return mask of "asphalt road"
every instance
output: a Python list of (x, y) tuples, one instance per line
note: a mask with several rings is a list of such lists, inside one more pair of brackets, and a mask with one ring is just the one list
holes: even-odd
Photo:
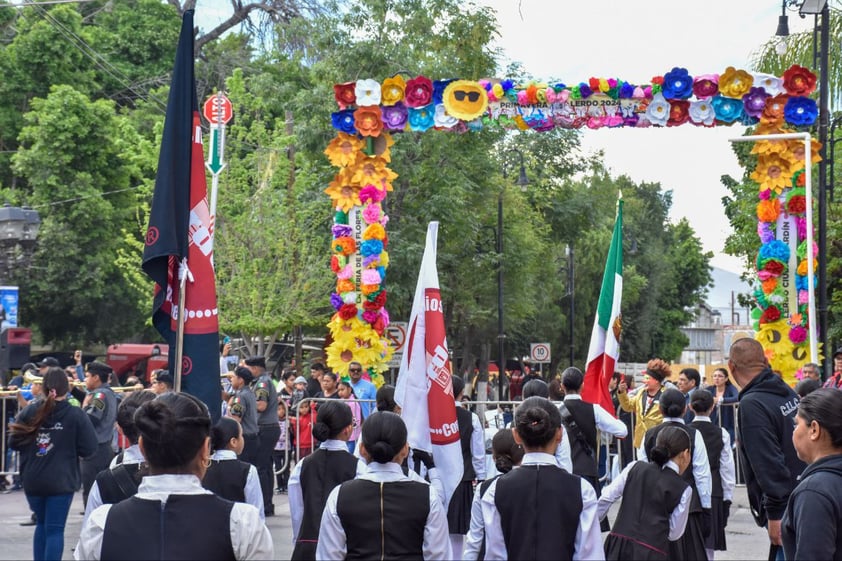
[[(764, 529), (759, 528), (755, 525), (748, 509), (744, 487), (737, 487), (727, 532), (728, 551), (715, 553), (718, 560), (766, 560), (768, 553), (768, 540)], [(32, 541), (33, 527), (19, 525), (29, 519), (29, 511), (23, 491), (0, 494), (0, 560), (13, 560), (32, 559), (31, 545)], [(292, 553), (291, 540), (291, 525), (286, 495), (275, 495), (274, 501), (278, 515), (267, 519), (267, 523), (274, 540), (276, 559), (289, 559)], [(73, 559), (72, 550), (75, 546), (81, 529), (82, 517), (82, 502), (81, 493), (77, 493), (69, 515), (65, 533), (65, 546), (63, 559)]]

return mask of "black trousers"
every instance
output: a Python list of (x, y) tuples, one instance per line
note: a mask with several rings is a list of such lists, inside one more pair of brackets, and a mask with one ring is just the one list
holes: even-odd
[(249, 463), (257, 467), (256, 459), (257, 457), (259, 441), (257, 434), (247, 435), (244, 434), (244, 447), (242, 452), (238, 457), (239, 460)]
[(263, 497), (264, 505), (264, 509), (266, 513), (274, 513), (273, 496), (273, 479), (274, 481), (273, 457), (274, 447), (280, 436), (280, 427), (277, 423), (269, 424), (259, 425), (257, 454), (255, 464), (257, 471)]
[(83, 489), (83, 504), (87, 504), (88, 495), (97, 476), (100, 471), (107, 469), (114, 455), (114, 453), (111, 447), (111, 441), (98, 444), (96, 451), (91, 457), (80, 459), (80, 467)]

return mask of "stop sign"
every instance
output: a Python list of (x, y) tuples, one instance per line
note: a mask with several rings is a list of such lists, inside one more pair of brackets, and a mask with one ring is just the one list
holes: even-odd
[(203, 108), (203, 116), (212, 124), (226, 124), (232, 119), (233, 111), (231, 101), (221, 92), (210, 97), (205, 102)]

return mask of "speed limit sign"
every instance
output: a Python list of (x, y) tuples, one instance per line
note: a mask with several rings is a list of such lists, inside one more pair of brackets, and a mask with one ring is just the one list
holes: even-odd
[(532, 343), (530, 350), (530, 357), (533, 362), (542, 363), (547, 363), (551, 362), (551, 348), (550, 343)]

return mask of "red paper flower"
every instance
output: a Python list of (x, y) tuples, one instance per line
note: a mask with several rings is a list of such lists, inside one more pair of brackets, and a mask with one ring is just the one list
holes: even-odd
[(599, 78), (593, 77), (592, 76), (589, 80), (589, 87), (595, 92), (599, 92), (600, 90), (600, 82)]
[(405, 97), (405, 102), (408, 107), (417, 108), (423, 107), (431, 103), (433, 92), (433, 85), (431, 80), (423, 76), (418, 77), (408, 80), (406, 84)]
[(779, 320), (781, 316), (779, 309), (775, 305), (770, 305), (762, 314), (760, 319), (760, 323), (772, 323)]
[(382, 316), (380, 314), (373, 324), (371, 324), (372, 329), (379, 335), (382, 336), (385, 330), (385, 323)]
[(797, 65), (793, 65), (783, 73), (783, 86), (789, 95), (798, 96), (806, 96), (815, 91), (817, 78), (815, 74), (808, 69)]
[(790, 214), (801, 214), (805, 213), (806, 209), (806, 200), (805, 196), (801, 195), (793, 195), (787, 202), (787, 212)]
[(662, 85), (663, 85), (664, 81), (664, 77), (662, 76), (654, 76), (651, 81), (653, 84)]
[(771, 274), (779, 276), (783, 273), (784, 267), (782, 263), (778, 261), (774, 260), (769, 260), (764, 266), (764, 270)]
[(669, 99), (670, 107), (670, 113), (667, 126), (677, 126), (686, 123), (689, 119), (689, 110), (690, 102), (686, 100), (681, 100)]
[(335, 84), (334, 87), (335, 98), (341, 109), (343, 109), (350, 105), (353, 105), (356, 101), (356, 96), (355, 92), (356, 82), (348, 82), (341, 84)]
[(336, 255), (332, 255), (334, 256), (331, 256), (330, 266), (331, 270), (335, 273), (338, 273), (341, 269), (338, 258)]
[(357, 307), (353, 304), (343, 304), (340, 308), (338, 312), (341, 318), (347, 320), (356, 317), (357, 313)]

